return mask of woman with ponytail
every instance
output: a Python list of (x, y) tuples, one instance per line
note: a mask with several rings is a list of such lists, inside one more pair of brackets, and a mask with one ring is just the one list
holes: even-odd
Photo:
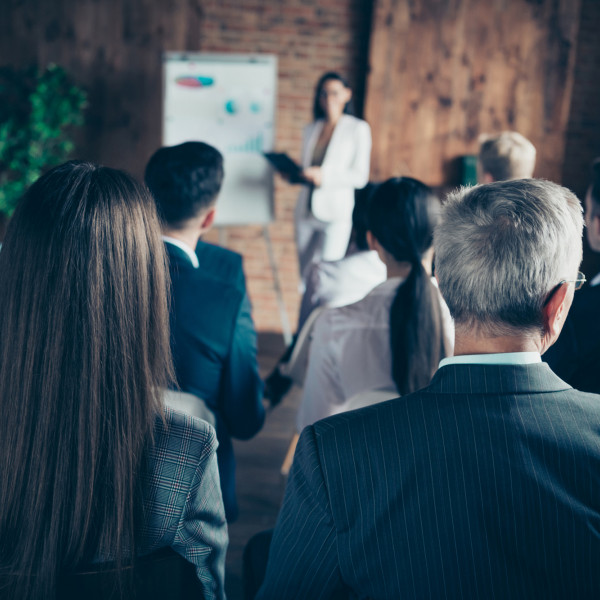
[(426, 385), (437, 368), (441, 358), (452, 352), (453, 338), (452, 320), (431, 276), (433, 253), (433, 231), (440, 218), (440, 202), (429, 187), (411, 177), (390, 179), (376, 188), (370, 200), (368, 238), (370, 247), (378, 252), (387, 269), (387, 280), (375, 288), (363, 300), (348, 306), (326, 310), (317, 320), (311, 344), (304, 393), (297, 420), (299, 430), (319, 419), (378, 401), (410, 393)]
[[(70, 162), (49, 171), (29, 188), (11, 219), (0, 255), (0, 479), (0, 598), (54, 599), (65, 575), (96, 562), (113, 562), (121, 571), (138, 556), (169, 546), (195, 565), (205, 598), (224, 598), (223, 577), (227, 532), (217, 470), (215, 433), (206, 422), (163, 409), (162, 392), (172, 373), (169, 343), (166, 263), (155, 206), (148, 192), (123, 172), (82, 162)], [(123, 590), (129, 585), (123, 576)]]

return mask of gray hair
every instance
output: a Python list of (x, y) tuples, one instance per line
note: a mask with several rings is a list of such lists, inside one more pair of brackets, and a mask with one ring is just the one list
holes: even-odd
[(493, 337), (526, 333), (543, 332), (542, 307), (549, 292), (562, 280), (573, 280), (582, 258), (582, 237), (583, 223), (581, 203), (569, 189), (545, 180), (523, 179), (463, 188), (449, 195), (443, 209), (443, 219), (436, 229), (434, 239), (436, 273), (440, 290), (458, 327), (471, 328)]
[(484, 135), (480, 137), (479, 161), (483, 172), (490, 174), (494, 181), (500, 181), (525, 178), (532, 178), (536, 159), (536, 150), (533, 144), (520, 133), (512, 131), (505, 131), (495, 136)]

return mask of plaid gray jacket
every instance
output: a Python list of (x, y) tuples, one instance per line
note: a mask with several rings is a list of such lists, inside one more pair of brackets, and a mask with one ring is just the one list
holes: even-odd
[(150, 453), (145, 485), (146, 492), (144, 525), (140, 539), (142, 553), (146, 554), (164, 547), (170, 547), (196, 566), (197, 574), (203, 587), (205, 599), (225, 599), (224, 584), (225, 556), (228, 543), (228, 535), (215, 452), (218, 445), (214, 429), (205, 421), (167, 409), (165, 422), (158, 418), (155, 433), (155, 443)]

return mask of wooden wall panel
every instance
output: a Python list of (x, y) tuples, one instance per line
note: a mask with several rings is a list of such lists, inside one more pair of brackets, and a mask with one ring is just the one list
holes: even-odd
[[(185, 49), (186, 26), (192, 27), (197, 21), (191, 2), (154, 2), (150, 0), (123, 2), (119, 0), (81, 1), (12, 0), (3, 20), (0, 54), (3, 64), (24, 65), (35, 63), (43, 66), (53, 61), (65, 67), (88, 92), (90, 102), (84, 131), (78, 140), (78, 157), (98, 161), (111, 166), (118, 166), (140, 175), (150, 152), (160, 144), (161, 92), (160, 58), (163, 45), (160, 20), (170, 12), (172, 23), (161, 21), (165, 31), (178, 35), (171, 43)], [(199, 35), (195, 35), (196, 42), (190, 49), (198, 49)], [(180, 31), (175, 24), (184, 24)]]
[(479, 134), (511, 129), (519, 131), (533, 142), (538, 151), (536, 175), (560, 181), (573, 80), (573, 70), (581, 0), (379, 0), (375, 0), (370, 52), (370, 72), (367, 85), (366, 116), (375, 131), (372, 161), (372, 178), (376, 180), (399, 174), (412, 175), (434, 185), (449, 183), (451, 163), (457, 156), (477, 153)]

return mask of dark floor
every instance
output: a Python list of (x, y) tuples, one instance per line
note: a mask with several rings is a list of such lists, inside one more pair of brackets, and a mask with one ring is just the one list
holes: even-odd
[[(226, 591), (229, 600), (243, 600), (242, 575), (242, 555), (245, 544), (251, 536), (260, 531), (273, 527), (283, 495), (285, 481), (280, 474), (280, 470), (295, 429), (295, 417), (300, 397), (300, 389), (294, 388), (281, 404), (274, 410), (268, 412), (264, 429), (250, 441), (234, 442), (237, 465), (237, 491), (240, 510), (239, 520), (229, 526), (230, 541), (226, 566)], [(270, 372), (284, 349), (284, 343), (281, 335), (265, 333), (259, 335), (259, 364), (263, 377)]]

